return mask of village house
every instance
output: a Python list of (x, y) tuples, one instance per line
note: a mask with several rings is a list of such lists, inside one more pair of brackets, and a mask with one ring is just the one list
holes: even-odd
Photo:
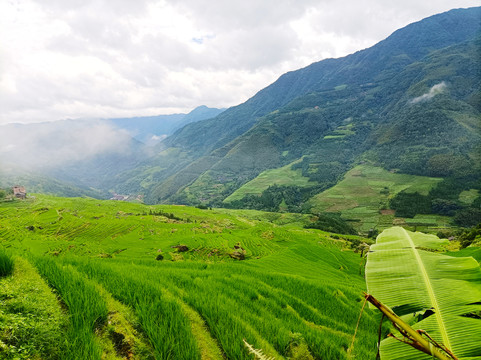
[(16, 198), (22, 199), (26, 199), (26, 195), (27, 195), (25, 187), (17, 185), (13, 187), (13, 193)]

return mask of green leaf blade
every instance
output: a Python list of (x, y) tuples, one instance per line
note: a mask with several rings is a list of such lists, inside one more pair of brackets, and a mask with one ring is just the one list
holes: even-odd
[[(396, 227), (386, 230), (378, 237), (376, 245), (371, 247), (366, 268), (366, 276), (368, 292), (395, 311), (397, 308), (399, 316), (415, 312), (423, 314), (428, 308), (434, 313), (413, 325), (415, 329), (426, 330), (434, 340), (447, 346), (459, 359), (481, 359), (481, 319), (468, 316), (481, 311), (481, 270), (478, 263), (472, 258), (455, 258), (425, 250), (440, 249), (445, 242), (432, 235), (408, 232), (402, 228)], [(392, 338), (383, 341), (381, 345), (382, 359), (429, 359), (430, 357)]]

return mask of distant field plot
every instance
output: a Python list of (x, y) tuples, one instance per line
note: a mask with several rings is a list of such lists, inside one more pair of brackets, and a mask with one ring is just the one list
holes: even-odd
[(241, 199), (247, 195), (259, 195), (270, 186), (275, 185), (294, 186), (307, 187), (316, 185), (317, 183), (308, 180), (309, 178), (302, 176), (302, 169), (292, 170), (291, 166), (299, 161), (298, 159), (297, 161), (280, 168), (268, 170), (265, 171), (260, 174), (254, 179), (245, 184), (224, 200), (225, 204), (226, 203)]
[(473, 203), (475, 199), (479, 196), (479, 191), (475, 189), (469, 189), (471, 190), (466, 190), (461, 192), (459, 196), (459, 200), (463, 203), (468, 205)]
[(359, 165), (348, 172), (343, 179), (335, 186), (313, 197), (309, 202), (312, 207), (313, 211), (320, 211), (341, 212), (343, 219), (354, 221), (353, 226), (358, 221), (358, 230), (365, 231), (375, 227), (382, 228), (392, 226), (394, 212), (383, 210), (388, 208), (388, 199), (392, 197), (401, 191), (416, 192), (425, 195), (442, 179), (402, 174), (392, 173), (381, 168), (368, 165)]

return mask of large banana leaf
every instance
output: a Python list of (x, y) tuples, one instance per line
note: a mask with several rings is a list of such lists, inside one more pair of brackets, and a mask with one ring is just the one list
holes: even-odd
[[(366, 277), (368, 292), (405, 319), (410, 322), (413, 328), (427, 331), (433, 339), (449, 348), (460, 359), (481, 359), (481, 285), (481, 270), (479, 264), (472, 257), (460, 258), (448, 256), (431, 251), (441, 247), (446, 241), (431, 235), (410, 232), (400, 227), (394, 227), (386, 230), (378, 236), (376, 244), (371, 247), (366, 267)], [(381, 341), (381, 360), (402, 359), (430, 359), (432, 358), (392, 338)]]

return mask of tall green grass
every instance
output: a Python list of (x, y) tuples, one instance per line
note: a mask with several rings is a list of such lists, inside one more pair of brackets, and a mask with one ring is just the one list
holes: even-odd
[(12, 275), (0, 278), (0, 360), (15, 360), (40, 359), (49, 360), (60, 359), (62, 347), (65, 342), (65, 330), (67, 322), (67, 317), (62, 310), (58, 300), (44, 280), (40, 276), (34, 267), (27, 261), (19, 256), (15, 258), (15, 267)]
[[(247, 263), (224, 263), (208, 264), (197, 262), (139, 262), (135, 263), (114, 259), (107, 259), (99, 261), (69, 260), (80, 270), (94, 277), (119, 299), (133, 307), (137, 313), (143, 328), (154, 344), (161, 339), (168, 339), (168, 344), (154, 345), (159, 359), (197, 359), (196, 349), (187, 356), (188, 341), (194, 341), (191, 348), (195, 349), (195, 343), (184, 315), (178, 305), (178, 301), (184, 302), (192, 308), (204, 319), (209, 330), (229, 359), (252, 359), (241, 340), (245, 339), (256, 348), (262, 349), (268, 356), (289, 357), (293, 334), (301, 334), (314, 358), (325, 359), (347, 359), (347, 352), (356, 324), (361, 306), (363, 280), (358, 274), (358, 261), (349, 252), (345, 255), (334, 248), (313, 245), (309, 248), (299, 247), (298, 251), (268, 258), (253, 265)], [(368, 309), (362, 319), (354, 350), (357, 359), (371, 359), (375, 348), (377, 322)], [(304, 259), (300, 261), (293, 260), (300, 257)], [(297, 273), (307, 276), (293, 275)]]
[[(61, 359), (99, 359), (99, 353), (95, 341), (94, 330), (104, 317), (105, 310), (93, 312), (88, 321), (73, 318), (102, 302), (96, 295), (99, 284), (117, 300), (133, 309), (141, 329), (151, 343), (157, 359), (200, 359), (204, 353), (198, 348), (202, 338), (192, 328), (190, 309), (205, 322), (204, 333), (208, 332), (228, 359), (252, 359), (242, 340), (276, 358), (291, 358), (292, 339), (301, 336), (313, 357), (319, 359), (345, 359), (359, 314), (365, 282), (359, 274), (359, 255), (343, 250), (344, 242), (330, 239), (325, 233), (301, 228), (309, 217), (248, 211), (220, 210), (205, 210), (176, 206), (150, 206), (88, 199), (66, 199), (41, 196), (19, 215), (18, 209), (0, 207), (1, 226), (0, 238), (19, 250), (28, 249), (35, 254), (55, 254), (59, 257), (45, 256), (37, 261), (43, 274), (57, 290), (71, 313), (70, 349), (85, 349), (71, 352)], [(357, 336), (353, 354), (357, 360), (375, 358), (377, 323), (370, 312), (366, 310)], [(246, 261), (236, 261), (227, 256), (239, 242), (246, 251)], [(183, 221), (149, 214), (155, 212), (173, 213)], [(191, 250), (179, 254), (171, 246), (185, 243)], [(155, 261), (158, 254), (164, 255), (164, 261)], [(79, 292), (86, 294), (87, 300), (77, 296)], [(69, 294), (80, 300), (70, 299)]]
[(133, 308), (139, 320), (141, 327), (150, 340), (157, 359), (188, 360), (200, 359), (201, 355), (191, 330), (191, 325), (182, 310), (178, 301), (166, 292), (160, 273), (152, 277), (133, 265), (127, 267), (123, 265), (114, 268), (106, 266), (98, 262), (84, 261), (78, 260), (74, 262), (78, 268), (101, 283), (117, 299)]
[(0, 248), (0, 277), (3, 277), (8, 276), (12, 274), (14, 269), (14, 261), (12, 255), (7, 252), (3, 249)]
[(95, 284), (69, 265), (65, 266), (49, 258), (41, 257), (35, 257), (34, 262), (39, 271), (47, 280), (49, 284), (59, 292), (61, 298), (66, 305), (70, 315), (70, 325), (67, 334), (68, 341), (65, 349), (65, 353), (62, 359), (68, 360), (87, 359), (92, 360), (101, 359), (101, 351), (94, 334), (95, 330), (106, 321), (108, 313), (107, 305), (96, 289)]

